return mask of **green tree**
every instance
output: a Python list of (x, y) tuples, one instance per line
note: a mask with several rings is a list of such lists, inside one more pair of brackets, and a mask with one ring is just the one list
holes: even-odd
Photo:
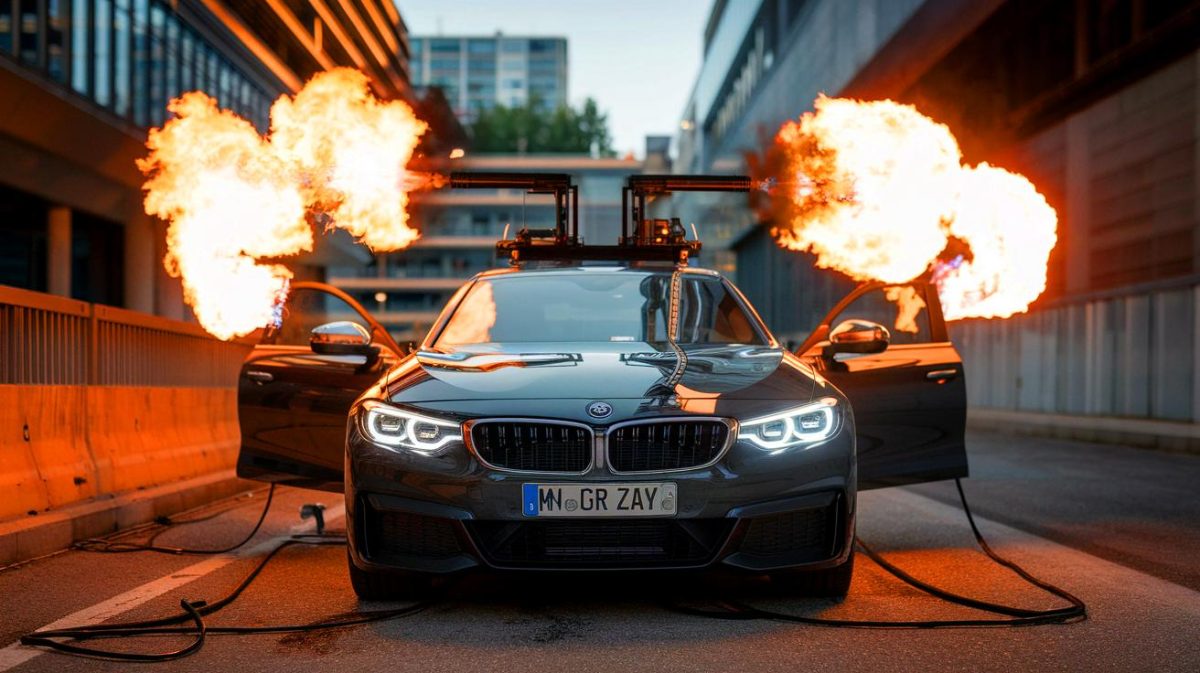
[(473, 151), (480, 153), (588, 153), (595, 152), (601, 156), (615, 156), (605, 114), (601, 112), (594, 99), (588, 98), (580, 110), (565, 105), (550, 109), (533, 99), (523, 106), (509, 107), (498, 105), (490, 109), (480, 110), (470, 128)]

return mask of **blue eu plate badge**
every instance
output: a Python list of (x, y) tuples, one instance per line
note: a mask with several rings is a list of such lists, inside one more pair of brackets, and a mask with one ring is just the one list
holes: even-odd
[(536, 516), (538, 513), (538, 485), (533, 483), (525, 483), (523, 486), (523, 514), (526, 516)]

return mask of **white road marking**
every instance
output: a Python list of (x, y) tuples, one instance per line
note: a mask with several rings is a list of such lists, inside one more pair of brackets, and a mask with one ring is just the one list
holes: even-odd
[[(37, 629), (46, 630), (75, 626), (98, 624), (124, 613), (155, 598), (214, 572), (241, 558), (264, 555), (292, 535), (312, 531), (312, 523), (305, 523), (294, 526), (285, 534), (269, 538), (253, 546), (245, 547), (230, 553), (209, 558), (132, 589), (102, 602), (75, 612)], [(24, 646), (17, 641), (0, 650), (0, 673), (7, 671), (46, 652), (42, 649)], [(344, 504), (329, 506), (325, 513), (325, 519), (327, 523), (342, 517), (344, 513)]]

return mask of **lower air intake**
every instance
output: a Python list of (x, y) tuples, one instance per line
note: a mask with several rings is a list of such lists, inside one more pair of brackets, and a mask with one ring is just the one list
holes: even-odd
[(463, 552), (452, 520), (403, 512), (376, 510), (363, 502), (363, 513), (365, 517), (363, 530), (366, 556), (372, 560), (384, 561), (397, 558), (448, 558)]
[(468, 522), (468, 530), (491, 564), (507, 567), (551, 568), (558, 567), (595, 568), (672, 566), (677, 567), (700, 566), (710, 562), (726, 539), (732, 527), (732, 521), (727, 519), (695, 519), (691, 520), (619, 521), (590, 521)]
[(828, 559), (835, 554), (837, 539), (835, 534), (837, 507), (836, 502), (828, 506), (751, 518), (747, 531), (741, 543), (740, 552), (749, 555), (761, 557), (788, 557), (790, 562), (797, 563)]

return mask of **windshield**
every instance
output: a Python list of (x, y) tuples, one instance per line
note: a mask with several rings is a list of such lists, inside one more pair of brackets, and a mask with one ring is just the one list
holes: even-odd
[[(501, 276), (476, 281), (452, 315), (434, 345), (445, 350), (475, 344), (539, 342), (666, 342), (671, 274), (615, 271)], [(733, 294), (719, 278), (688, 275), (680, 281), (680, 327), (677, 342), (684, 345), (724, 344), (765, 345), (765, 341)]]

